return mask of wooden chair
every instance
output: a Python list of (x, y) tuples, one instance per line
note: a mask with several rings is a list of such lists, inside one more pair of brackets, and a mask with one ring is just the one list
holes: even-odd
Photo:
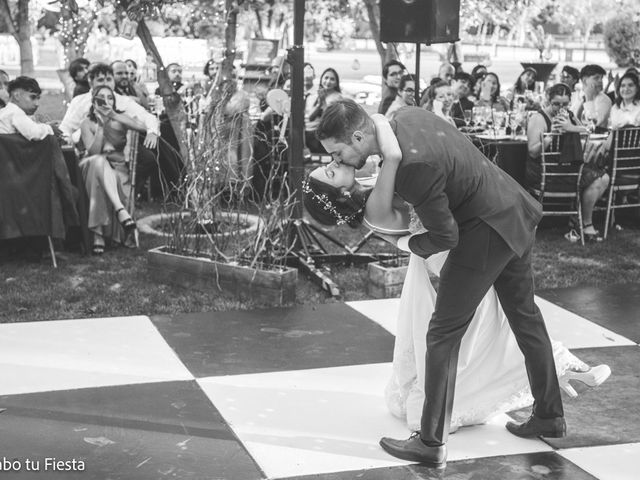
[(549, 143), (548, 147), (542, 149), (541, 158), (541, 176), (539, 188), (534, 187), (529, 189), (530, 193), (542, 204), (544, 216), (578, 216), (578, 227), (581, 244), (584, 245), (584, 239), (581, 204), (580, 184), (584, 162), (565, 163), (561, 158), (562, 134), (558, 133), (541, 133), (541, 141), (543, 146)]
[[(625, 208), (635, 208), (640, 207), (640, 127), (626, 128), (613, 131), (612, 148), (612, 159), (609, 192), (608, 191), (604, 238), (607, 238), (609, 228), (615, 221), (615, 210)], [(619, 197), (617, 193), (624, 194)]]

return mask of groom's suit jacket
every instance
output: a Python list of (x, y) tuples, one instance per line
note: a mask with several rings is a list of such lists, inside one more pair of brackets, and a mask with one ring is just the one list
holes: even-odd
[(402, 198), (413, 206), (427, 232), (414, 235), (409, 239), (409, 247), (412, 252), (425, 258), (434, 253), (450, 249), (450, 261), (473, 268), (484, 269), (487, 261), (489, 236), (486, 229), (476, 229), (479, 220), (484, 222), (499, 234), (513, 251), (520, 257), (530, 247), (536, 226), (542, 215), (541, 206), (511, 177), (492, 163), (455, 127), (432, 113), (418, 107), (408, 107), (398, 111), (391, 123), (402, 151), (402, 160), (396, 175), (396, 191)]

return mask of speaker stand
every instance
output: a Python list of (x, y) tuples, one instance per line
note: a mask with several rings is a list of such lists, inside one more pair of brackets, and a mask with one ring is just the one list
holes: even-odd
[[(293, 249), (287, 258), (287, 264), (298, 269), (304, 273), (315, 283), (334, 297), (340, 297), (340, 289), (330, 276), (329, 264), (342, 264), (346, 266), (363, 264), (381, 260), (389, 260), (397, 257), (396, 254), (383, 253), (379, 254), (357, 253), (375, 234), (369, 231), (353, 248), (304, 219), (293, 219), (287, 225), (289, 236), (289, 245), (293, 245)], [(336, 253), (329, 253), (320, 241), (319, 236), (339, 247), (340, 251)]]

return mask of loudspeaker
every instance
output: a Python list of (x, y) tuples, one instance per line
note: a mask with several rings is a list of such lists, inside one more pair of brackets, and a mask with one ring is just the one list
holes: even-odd
[(459, 38), (459, 20), (460, 0), (380, 0), (380, 41), (387, 42), (425, 43), (427, 44), (456, 42)]

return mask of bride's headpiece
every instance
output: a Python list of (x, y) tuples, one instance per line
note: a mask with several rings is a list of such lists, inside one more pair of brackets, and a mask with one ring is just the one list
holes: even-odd
[(364, 203), (354, 212), (348, 216), (340, 213), (329, 197), (326, 193), (317, 193), (311, 188), (309, 178), (302, 183), (302, 191), (307, 198), (312, 200), (317, 207), (327, 212), (335, 218), (337, 225), (350, 224), (360, 216), (365, 207)]

